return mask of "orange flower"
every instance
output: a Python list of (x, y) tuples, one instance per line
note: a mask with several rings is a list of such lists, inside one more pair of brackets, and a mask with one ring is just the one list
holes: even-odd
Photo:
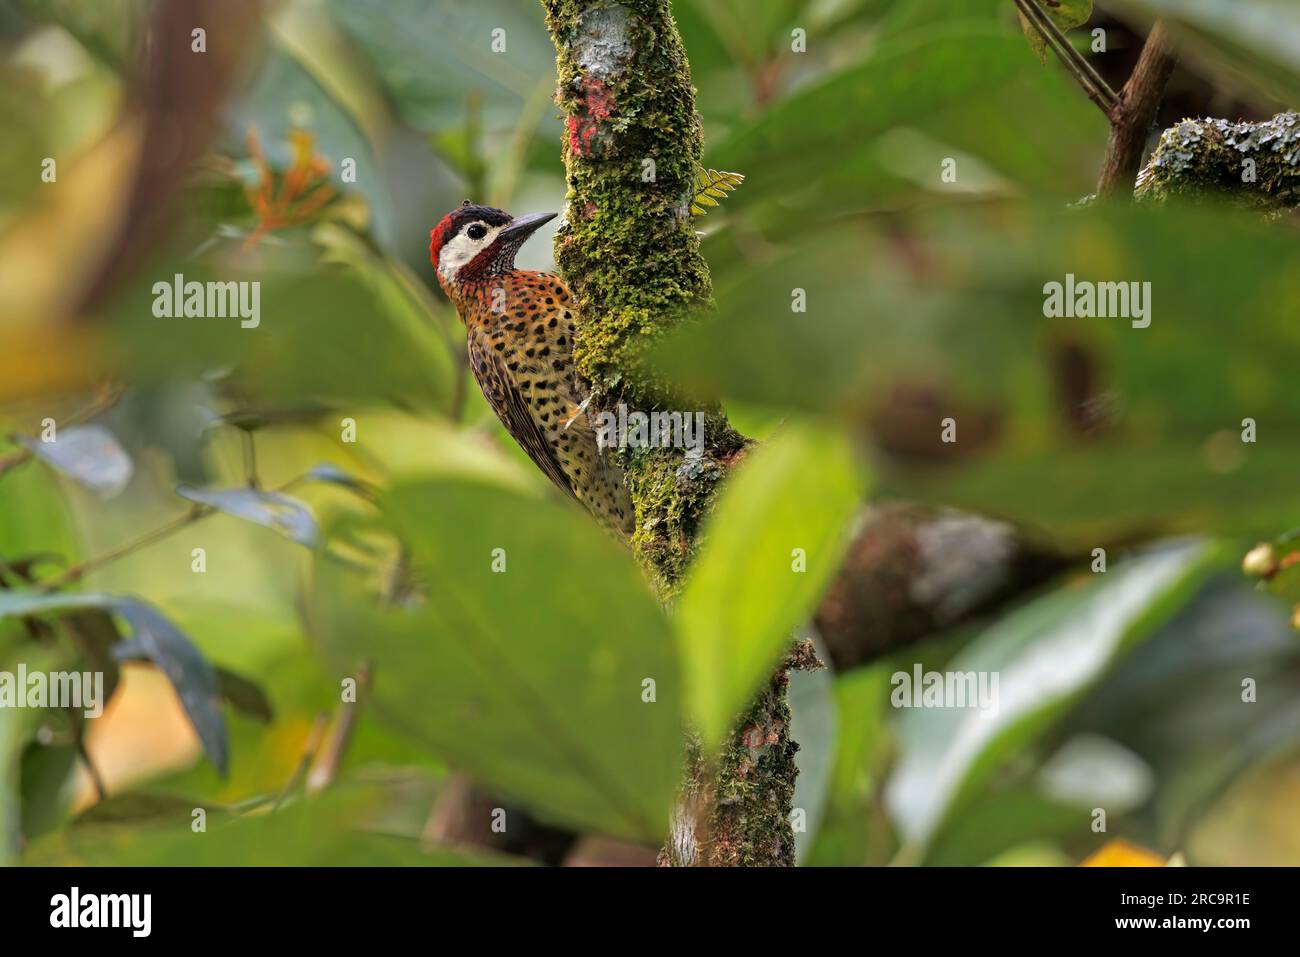
[(287, 136), (293, 153), (290, 168), (278, 177), (268, 163), (255, 129), (250, 127), (247, 134), (247, 147), (258, 170), (258, 183), (244, 190), (258, 223), (245, 241), (244, 248), (249, 248), (263, 235), (274, 230), (302, 224), (338, 194), (328, 182), (328, 165), (325, 159), (314, 152), (314, 136), (305, 130), (292, 129)]

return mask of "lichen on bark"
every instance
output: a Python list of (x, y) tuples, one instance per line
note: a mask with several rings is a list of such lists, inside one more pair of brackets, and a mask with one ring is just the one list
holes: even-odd
[[(704, 142), (686, 55), (668, 0), (541, 0), (557, 53), (557, 99), (564, 117), (563, 154), (568, 188), (564, 218), (554, 243), (557, 264), (575, 296), (580, 317), (574, 349), (578, 368), (593, 386), (592, 411), (610, 410), (622, 402), (630, 411), (703, 410), (706, 415), (702, 454), (675, 448), (624, 449), (618, 452), (637, 514), (632, 547), (665, 602), (675, 597), (693, 557), (698, 536), (722, 480), (749, 443), (730, 427), (722, 410), (691, 402), (647, 367), (644, 358), (651, 343), (680, 323), (712, 307), (712, 285), (689, 209)], [(793, 837), (788, 817), (795, 776), (783, 669), (762, 689), (720, 756), (688, 754), (685, 812), (692, 843), (714, 849), (723, 834), (730, 851), (700, 861), (668, 854), (671, 863), (793, 863)], [(759, 761), (737, 737), (752, 726), (770, 729), (777, 741), (762, 744)]]
[(1165, 130), (1137, 181), (1135, 195), (1141, 201), (1162, 202), (1170, 198), (1198, 198), (1216, 196), (1247, 207), (1264, 210), (1286, 210), (1300, 205), (1300, 113), (1286, 112), (1260, 123), (1236, 122), (1216, 118), (1187, 119)]

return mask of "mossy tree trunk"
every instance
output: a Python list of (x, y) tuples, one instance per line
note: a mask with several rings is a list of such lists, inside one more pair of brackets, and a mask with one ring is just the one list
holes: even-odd
[(1136, 195), (1140, 201), (1161, 202), (1173, 197), (1192, 199), (1207, 197), (1224, 198), (1246, 207), (1267, 211), (1283, 211), (1300, 206), (1300, 112), (1283, 112), (1264, 122), (1235, 122), (1213, 118), (1186, 120), (1164, 131), (1147, 164), (1138, 177)]
[[(565, 218), (556, 239), (556, 260), (577, 299), (581, 318), (575, 349), (580, 370), (593, 385), (597, 410), (625, 404), (630, 411), (691, 410), (691, 406), (643, 366), (645, 347), (689, 315), (712, 307), (712, 286), (689, 209), (704, 143), (687, 58), (667, 0), (542, 0), (557, 52), (558, 100), (564, 114), (563, 156), (568, 184)], [(795, 775), (784, 667), (760, 693), (717, 757), (690, 750), (684, 795), (662, 862), (673, 864), (793, 864), (793, 836), (789, 822)], [(693, 555), (699, 530), (721, 479), (743, 454), (748, 441), (732, 429), (719, 409), (707, 411), (703, 456), (688, 458), (677, 448), (628, 449), (620, 452), (638, 518), (632, 547), (666, 602), (675, 595)], [(786, 663), (807, 665), (807, 648)]]

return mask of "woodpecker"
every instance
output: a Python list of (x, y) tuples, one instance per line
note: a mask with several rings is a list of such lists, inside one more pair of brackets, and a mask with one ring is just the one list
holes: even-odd
[(455, 306), (466, 329), (470, 368), (481, 390), (507, 431), (553, 483), (588, 509), (601, 524), (629, 537), (634, 529), (634, 510), (620, 470), (607, 458), (586, 411), (591, 392), (574, 367), (572, 348), (577, 316), (572, 297), (564, 281), (554, 274), (518, 269), (514, 261), (519, 248), (541, 226), (555, 217), (554, 213), (514, 217), (499, 209), (466, 202), (443, 218), (431, 232), (430, 255), (440, 285)]

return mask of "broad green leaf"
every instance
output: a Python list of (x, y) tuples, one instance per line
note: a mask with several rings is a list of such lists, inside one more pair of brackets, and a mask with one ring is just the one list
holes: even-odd
[[(0, 866), (6, 866), (13, 862), (18, 849), (21, 826), (20, 770), (23, 750), (41, 713), (39, 709), (0, 707)], [(17, 650), (28, 670), (35, 671), (56, 667), (57, 657), (39, 646), (23, 645)], [(7, 670), (13, 669), (13, 647), (3, 647), (7, 657), (0, 663)], [(8, 593), (0, 592), (0, 599)]]
[[(1163, 848), (1185, 847), (1188, 833), (1196, 828), (1218, 796), (1238, 778), (1277, 755), (1293, 752), (1300, 743), (1300, 648), (1283, 607), (1243, 583), (1237, 570), (1229, 567), (1206, 586), (1099, 686), (1053, 735), (1061, 737), (1083, 733), (1102, 734), (1138, 754), (1154, 771), (1158, 789), (1141, 813), (1153, 842)], [(1260, 692), (1254, 700), (1245, 700), (1246, 679), (1256, 684)], [(1241, 551), (1233, 547), (1229, 558), (1237, 558)]]
[[(1219, 547), (1195, 543), (1168, 547), (1121, 562), (1086, 583), (1059, 588), (997, 621), (944, 666), (946, 672), (997, 676), (996, 695), (990, 707), (904, 709), (899, 724), (900, 758), (886, 788), (886, 803), (908, 846), (923, 849), (949, 816), (1007, 758), (1044, 732), (1131, 649), (1165, 621), (1224, 558)], [(897, 678), (891, 700), (903, 689)]]
[(318, 537), (317, 523), (309, 508), (302, 502), (283, 493), (250, 488), (214, 489), (198, 489), (180, 485), (175, 491), (183, 498), (212, 508), (229, 515), (274, 529), (298, 544), (314, 548)]
[[(217, 370), (229, 370), (232, 382), (252, 408), (346, 404), (365, 399), (400, 398), (404, 406), (424, 409), (443, 406), (449, 393), (451, 362), (427, 329), (418, 329), (419, 313), (397, 287), (396, 279), (358, 264), (322, 263), (323, 251), (302, 231), (275, 235), (239, 256), (249, 271), (238, 272), (228, 263), (235, 243), (221, 244), (199, 257), (180, 261), (153, 261), (140, 271), (140, 280), (122, 289), (109, 318), (111, 333), (97, 367), (148, 386), (193, 380)], [(161, 297), (174, 298), (178, 275), (183, 289), (190, 283), (258, 282), (257, 325), (244, 327), (241, 314), (205, 319), (155, 316), (154, 307)], [(251, 287), (247, 287), (244, 312), (252, 313)]]
[[(46, 470), (29, 463), (12, 469), (0, 477), (0, 556), (11, 564), (29, 556), (45, 553), (61, 556), (68, 562), (78, 559), (80, 547), (71, 512), (58, 483), (52, 482)], [(12, 450), (7, 446), (2, 456)]]
[[(1210, 530), (1267, 534), (1300, 521), (1300, 494), (1289, 467), (1300, 432), (1300, 393), (1288, 386), (1300, 361), (1300, 250), (1285, 231), (1233, 210), (1169, 206), (1158, 209), (1041, 210), (1036, 217), (1012, 208), (953, 211), (919, 218), (902, 242), (864, 226), (827, 229), (755, 271), (718, 285), (719, 314), (685, 327), (666, 342), (660, 356), (667, 372), (697, 391), (772, 407), (832, 413), (870, 433), (887, 458), (877, 472), (887, 492), (1012, 518), (1071, 545), (1093, 547), (1102, 540)], [(1046, 316), (1051, 285), (1136, 282), (1147, 316)], [(956, 441), (944, 441), (944, 420), (953, 419)]]
[[(182, 797), (161, 800), (126, 794), (107, 810), (107, 821), (92, 811), (63, 831), (39, 841), (24, 855), (23, 864), (42, 866), (331, 866), (447, 866), (515, 863), (513, 859), (494, 855), (465, 853), (442, 848), (423, 850), (416, 835), (392, 835), (375, 830), (371, 821), (391, 799), (378, 787), (346, 786), (322, 797), (303, 800), (270, 813), (262, 809), (236, 816), (214, 807), (207, 816), (205, 830), (194, 831), (192, 810), (211, 806), (213, 802), (195, 797), (186, 813)], [(153, 822), (139, 819), (150, 808), (164, 815)]]
[[(1061, 75), (1043, 73), (1001, 23), (953, 11), (943, 24), (888, 37), (873, 54), (842, 71), (807, 85), (709, 147), (708, 163), (746, 172), (747, 180), (735, 208), (770, 222), (771, 238), (813, 241), (822, 231), (820, 219), (900, 204), (913, 197), (967, 190), (976, 181), (975, 170), (960, 162), (955, 185), (941, 180), (944, 159), (964, 154), (975, 157), (1024, 188), (1073, 200), (1095, 181), (1095, 160), (1085, 158), (1104, 146), (1108, 127), (1103, 117)], [(900, 147), (894, 132), (924, 132), (934, 144), (933, 152)]]
[(90, 825), (155, 824), (160, 823), (183, 824), (188, 827), (193, 822), (193, 811), (203, 809), (213, 821), (230, 810), (207, 801), (176, 794), (140, 792), (122, 794), (110, 796), (96, 803), (76, 818), (72, 826), (79, 827)]
[(1030, 782), (1017, 780), (1012, 784), (986, 788), (961, 807), (933, 837), (923, 859), (927, 866), (954, 867), (970, 867), (996, 863), (1001, 855), (1026, 842), (1056, 840), (1078, 835), (1088, 825), (1088, 810), (1050, 798)]
[(128, 483), (134, 471), (132, 460), (109, 431), (98, 425), (71, 426), (55, 432), (55, 441), (47, 442), (20, 436), (19, 441), (32, 453), (58, 471), (106, 499), (116, 496)]
[(77, 796), (76, 791), (77, 779), (74, 772), (80, 761), (75, 745), (68, 743), (43, 744), (32, 740), (23, 751), (20, 770), (21, 786), (21, 818), (24, 841), (28, 842), (63, 825)]
[(887, 824), (876, 810), (877, 794), (885, 769), (892, 759), (890, 735), (886, 724), (890, 669), (887, 662), (878, 662), (836, 676), (833, 684), (836, 736), (828, 796), (816, 843), (799, 862), (812, 866), (861, 866), (865, 863), (886, 862), (893, 852)]
[[(1085, 23), (1090, 18), (1092, 11), (1092, 0), (1030, 0), (1043, 10), (1057, 27), (1066, 32)], [(1042, 63), (1046, 63), (1049, 50), (1049, 46), (1032, 24), (1028, 22), (1023, 14), (1019, 14), (1021, 26), (1030, 45)]]
[(378, 607), (358, 577), (322, 555), (317, 564), (311, 620), (331, 661), (342, 671), (368, 660), (375, 670), (373, 698), (388, 718), (474, 778), (524, 800), (538, 812), (571, 825), (654, 843), (665, 831), (678, 778), (682, 727), (678, 670), (668, 623), (629, 555), (574, 506), (469, 479), (448, 477), (400, 484), (381, 498), (383, 522), (409, 546), (416, 593), (394, 606)]
[(747, 457), (728, 480), (704, 532), (703, 542), (676, 612), (678, 647), (685, 669), (690, 714), (708, 746), (717, 745), (791, 642), (795, 629), (804, 624), (836, 571), (848, 540), (851, 521), (862, 504), (866, 482), (852, 445), (841, 432), (792, 423)]

